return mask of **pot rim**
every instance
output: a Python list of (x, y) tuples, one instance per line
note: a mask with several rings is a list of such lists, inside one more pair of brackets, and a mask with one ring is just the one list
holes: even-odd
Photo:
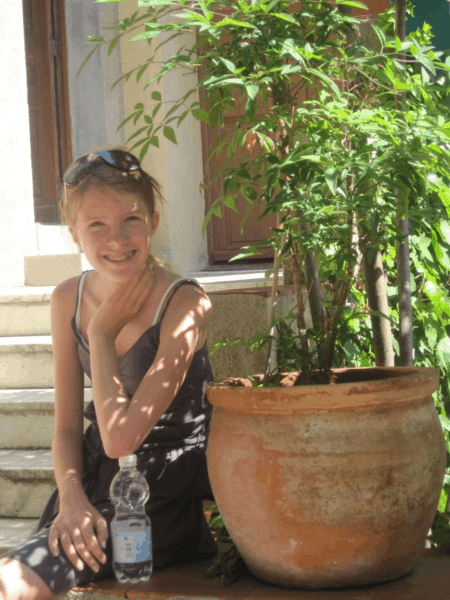
[(354, 382), (284, 387), (259, 388), (230, 385), (230, 382), (245, 378), (229, 378), (207, 384), (207, 398), (213, 406), (231, 412), (259, 414), (286, 414), (294, 412), (310, 412), (336, 410), (354, 410), (378, 407), (386, 409), (400, 404), (431, 401), (431, 394), (439, 388), (440, 369), (425, 367), (359, 367), (355, 368), (332, 369), (333, 373), (349, 372), (362, 370), (372, 374), (377, 371), (387, 375), (382, 378)]

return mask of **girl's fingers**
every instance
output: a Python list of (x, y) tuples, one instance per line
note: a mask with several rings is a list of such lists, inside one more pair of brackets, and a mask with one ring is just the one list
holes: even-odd
[[(86, 564), (95, 572), (99, 571), (99, 562), (103, 563), (106, 562), (106, 556), (102, 551), (93, 531), (92, 527), (86, 527), (82, 534), (79, 528), (75, 527), (72, 532), (65, 530), (60, 532), (54, 527), (50, 530), (48, 541), (50, 550), (53, 556), (59, 556), (58, 543), (59, 539), (65, 554), (75, 568), (78, 570), (84, 569)], [(94, 555), (98, 560), (100, 562), (95, 561)]]
[(78, 526), (72, 533), (72, 543), (78, 557), (74, 563), (75, 567), (80, 570), (84, 568), (84, 563), (90, 567), (95, 572), (97, 572), (100, 566), (89, 549), (94, 546), (96, 541), (93, 532), (92, 527), (86, 526), (82, 534)]
[(94, 572), (98, 571), (100, 567), (99, 562), (103, 563), (106, 562), (106, 557), (100, 547), (91, 525), (85, 527), (83, 531), (82, 530), (83, 541), (80, 540), (75, 547), (78, 553), (85, 562)]
[(129, 302), (136, 303), (136, 298), (141, 295), (142, 291), (148, 289), (149, 285), (153, 278), (153, 267), (148, 267), (146, 266), (142, 269), (137, 271), (133, 276), (129, 282), (123, 284), (117, 291), (118, 294), (117, 299), (124, 303)]
[(95, 535), (93, 527), (89, 524), (82, 532), (85, 542), (87, 548), (92, 555), (87, 562), (91, 568), (96, 567), (97, 567), (98, 563), (96, 563), (93, 557), (95, 557), (99, 562), (104, 563), (106, 562), (106, 556), (103, 551), (100, 545), (100, 542), (97, 536)]
[(84, 564), (81, 560), (75, 548), (74, 544), (72, 540), (72, 534), (71, 536), (67, 530), (60, 534), (60, 539), (62, 547), (67, 557), (73, 565), (77, 570), (81, 570), (84, 568)]
[(153, 274), (152, 269), (146, 267), (143, 272), (139, 274), (139, 278), (133, 286), (131, 281), (127, 289), (129, 295), (126, 297), (126, 291), (122, 299), (124, 305), (128, 305), (132, 311), (134, 309), (140, 310), (145, 300), (151, 291), (151, 283), (153, 279)]
[(52, 555), (56, 557), (59, 556), (59, 552), (58, 543), (59, 535), (58, 531), (55, 526), (52, 526), (49, 533), (48, 540), (49, 549)]
[(95, 521), (95, 525), (94, 526), (97, 534), (97, 538), (100, 545), (103, 549), (106, 547), (106, 543), (109, 536), (108, 526), (106, 521), (103, 517), (99, 516)]

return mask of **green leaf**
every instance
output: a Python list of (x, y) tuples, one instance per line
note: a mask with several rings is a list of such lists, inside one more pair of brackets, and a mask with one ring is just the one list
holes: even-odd
[(197, 120), (209, 123), (209, 114), (206, 110), (199, 108), (197, 108), (192, 110), (192, 114)]
[(144, 104), (142, 103), (137, 103), (134, 107), (135, 110), (140, 110), (144, 109)]
[(287, 75), (295, 73), (298, 73), (305, 69), (304, 68), (304, 67), (300, 65), (286, 64), (281, 69), (280, 74), (283, 75)]
[(156, 146), (154, 147), (159, 148), (159, 138), (155, 135), (156, 136), (152, 136), (152, 137), (149, 141), (151, 145)]
[(425, 328), (425, 334), (427, 341), (428, 344), (431, 350), (433, 350), (437, 340), (438, 331), (430, 324), (428, 324)]
[(175, 112), (179, 109), (179, 106), (176, 102), (168, 111), (166, 114), (166, 119), (172, 115)]
[(216, 24), (216, 27), (225, 27), (229, 25), (235, 25), (233, 26), (255, 29), (257, 28), (255, 26), (248, 23), (243, 22), (239, 21), (229, 18), (226, 18)]
[(172, 127), (168, 126), (164, 126), (163, 131), (163, 135), (170, 141), (175, 144), (177, 144), (177, 142), (174, 130)]
[(127, 139), (127, 143), (128, 143), (133, 139), (139, 135), (145, 130), (147, 129), (147, 126), (143, 126), (145, 127), (142, 127), (137, 130)]
[(379, 39), (380, 45), (382, 48), (384, 47), (386, 43), (386, 39), (384, 33), (382, 29), (374, 25), (373, 24), (372, 28), (375, 33)]
[(185, 110), (178, 118), (177, 126), (178, 128), (184, 119), (185, 119), (189, 112), (189, 110)]
[(110, 56), (112, 52), (120, 40), (121, 36), (122, 35), (116, 35), (111, 41), (108, 46), (108, 56)]
[(336, 4), (339, 5), (344, 5), (362, 9), (364, 10), (368, 10), (367, 6), (364, 4), (355, 0), (336, 0)]
[(105, 41), (103, 36), (89, 36), (89, 40), (85, 43), (104, 43)]
[(436, 233), (433, 229), (431, 232), (431, 242), (436, 256), (439, 262), (442, 266), (448, 270), (450, 270), (450, 265), (449, 258), (447, 254), (444, 250), (439, 243)]
[(150, 61), (147, 61), (146, 63), (139, 68), (137, 73), (136, 76), (136, 80), (138, 83), (142, 75), (150, 65)]
[(170, 6), (178, 4), (176, 3), (178, 2), (173, 2), (170, 0), (138, 0), (138, 7), (142, 8), (147, 7), (151, 7)]
[(120, 124), (117, 129), (117, 131), (121, 128), (135, 116), (135, 113), (132, 113), (124, 119)]
[(258, 139), (265, 153), (271, 153), (274, 149), (275, 145), (272, 139), (268, 136), (262, 133), (258, 132)]
[(446, 337), (441, 339), (437, 347), (436, 352), (438, 357), (440, 361), (443, 366), (448, 366), (450, 363), (450, 337)]
[(142, 147), (139, 154), (139, 161), (142, 162), (147, 152), (148, 148), (150, 144), (150, 140), (147, 140)]
[(134, 116), (134, 119), (133, 122), (135, 126), (138, 120), (139, 120), (143, 113), (143, 110), (139, 110), (141, 111), (137, 111)]
[(162, 98), (161, 93), (157, 91), (153, 91), (151, 94), (151, 98), (156, 101), (161, 102)]
[(146, 31), (139, 34), (130, 39), (130, 41), (134, 42), (135, 41), (139, 41), (144, 39), (148, 40), (153, 38), (159, 35), (161, 30), (157, 29), (153, 29), (155, 30)]
[(338, 169), (334, 168), (329, 168), (325, 173), (325, 179), (328, 186), (332, 194), (336, 194), (337, 188), (337, 182), (339, 171)]
[(233, 196), (227, 196), (224, 201), (224, 205), (236, 212), (238, 212), (237, 202), (237, 198)]
[(332, 88), (337, 96), (340, 97), (340, 91), (338, 87), (334, 81), (329, 77), (320, 71), (316, 69), (312, 68), (309, 69), (309, 73), (310, 72), (320, 79)]
[(234, 74), (236, 74), (236, 66), (229, 60), (224, 58), (220, 58), (221, 62), (226, 66), (228, 70)]
[(88, 61), (94, 53), (94, 52), (98, 50), (100, 46), (100, 44), (99, 44), (89, 52), (84, 60), (81, 65), (77, 72), (77, 77), (78, 77), (84, 67), (87, 63)]
[(432, 263), (433, 262), (433, 258), (431, 254), (428, 249), (431, 243), (431, 239), (424, 234), (422, 234), (419, 239), (419, 247), (422, 254), (422, 255)]
[(246, 89), (248, 96), (252, 99), (250, 100), (254, 100), (259, 90), (259, 86), (255, 85), (246, 85)]
[(250, 122), (254, 120), (256, 112), (257, 104), (257, 102), (249, 97), (247, 97), (245, 104), (245, 110)]
[(293, 17), (289, 14), (285, 13), (274, 13), (274, 16), (285, 21), (292, 23), (298, 26), (299, 24), (299, 22)]
[(148, 115), (144, 115), (144, 121), (148, 124), (150, 125), (153, 124), (153, 119)]

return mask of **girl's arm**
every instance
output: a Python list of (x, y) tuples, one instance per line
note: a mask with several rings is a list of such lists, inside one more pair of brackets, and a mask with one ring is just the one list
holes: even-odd
[[(208, 297), (200, 288), (191, 285), (181, 287), (172, 298), (160, 327), (160, 342), (156, 357), (130, 401), (121, 382), (114, 345), (117, 328), (101, 325), (107, 319), (92, 320), (88, 328), (94, 401), (100, 431), (105, 451), (112, 459), (133, 453), (143, 442), (159, 419), (169, 406), (182, 384), (189, 368), (199, 340), (204, 338), (211, 318), (212, 307)], [(115, 312), (111, 305), (108, 312), (112, 316)], [(120, 312), (120, 302), (117, 301), (116, 310)]]
[(68, 280), (55, 289), (51, 298), (51, 327), (54, 363), (55, 397), (55, 425), (52, 452), (56, 480), (61, 500), (69, 499), (78, 496), (83, 497), (84, 493), (82, 485), (82, 457), (83, 413), (83, 391), (84, 385), (82, 369), (77, 354), (77, 347), (70, 325), (70, 321), (75, 311), (76, 288), (77, 280)]
[[(77, 346), (71, 328), (70, 322), (75, 310), (77, 287), (77, 279), (70, 279), (56, 288), (51, 297), (51, 326), (54, 362), (55, 394), (55, 426), (52, 450), (54, 470), (60, 498), (60, 510), (49, 533), (49, 547), (54, 555), (58, 555), (58, 539), (68, 557), (77, 569), (84, 568), (83, 560), (94, 570), (98, 570), (98, 563), (94, 557), (103, 562), (104, 555), (100, 546), (108, 537), (106, 522), (97, 510), (90, 504), (82, 485), (82, 472), (83, 400), (84, 378), (77, 352)], [(97, 540), (94, 530), (99, 534)]]

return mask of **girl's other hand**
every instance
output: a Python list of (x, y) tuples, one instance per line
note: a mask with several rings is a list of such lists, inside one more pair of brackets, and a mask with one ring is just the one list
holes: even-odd
[(138, 315), (149, 296), (154, 282), (153, 265), (147, 265), (141, 269), (127, 282), (120, 285), (108, 296), (103, 301), (93, 316), (89, 324), (87, 331), (88, 337), (95, 335), (107, 335), (115, 339), (126, 324)]
[(58, 541), (70, 561), (77, 570), (82, 570), (87, 564), (95, 573), (100, 569), (100, 563), (105, 563), (107, 558), (102, 549), (105, 545), (109, 535), (106, 521), (99, 511), (88, 502), (77, 501), (66, 504), (61, 503), (60, 510), (51, 527), (48, 540), (49, 548), (53, 556), (59, 556)]

